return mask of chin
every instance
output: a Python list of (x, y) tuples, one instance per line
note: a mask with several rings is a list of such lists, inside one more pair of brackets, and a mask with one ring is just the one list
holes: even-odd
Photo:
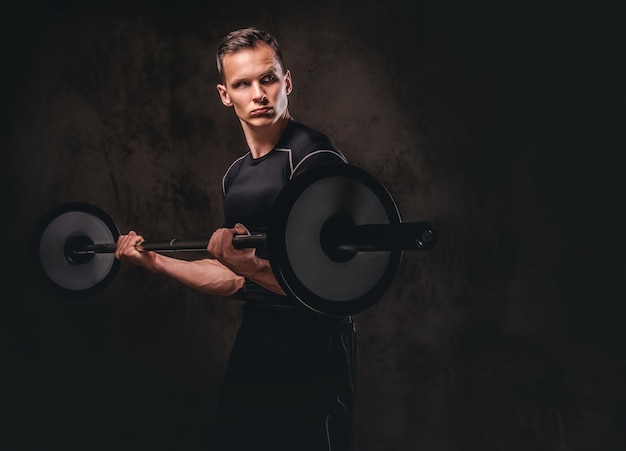
[(253, 126), (257, 127), (270, 125), (276, 122), (276, 118), (277, 119), (275, 115), (270, 115), (272, 116), (256, 116), (248, 120), (248, 123)]

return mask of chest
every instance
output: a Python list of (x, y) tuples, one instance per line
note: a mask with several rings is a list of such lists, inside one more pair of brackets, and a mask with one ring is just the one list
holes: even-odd
[(271, 157), (259, 162), (247, 159), (230, 175), (229, 184), (225, 186), (224, 207), (225, 225), (231, 227), (237, 222), (242, 223), (253, 232), (263, 231), (267, 226), (275, 198), (288, 181), (290, 176), (289, 163), (285, 155), (277, 153)]

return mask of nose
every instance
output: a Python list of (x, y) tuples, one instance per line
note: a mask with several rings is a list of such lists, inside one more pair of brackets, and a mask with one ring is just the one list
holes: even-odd
[(254, 95), (253, 100), (256, 102), (263, 103), (267, 101), (267, 97), (265, 93), (260, 84), (256, 83), (255, 85), (254, 83)]

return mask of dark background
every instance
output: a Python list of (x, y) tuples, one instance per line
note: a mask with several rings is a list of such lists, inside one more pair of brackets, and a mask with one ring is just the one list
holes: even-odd
[(626, 316), (626, 163), (623, 134), (626, 72), (619, 14), (601, 3), (543, 2), (294, 2), (268, 2), (27, 2), (2, 8), (2, 177), (4, 201), (4, 277), (0, 324), (2, 351), (2, 449), (127, 449), (182, 450), (206, 449), (222, 374), (240, 314), (239, 303), (206, 296), (134, 267), (123, 266), (110, 285), (84, 300), (51, 293), (40, 281), (27, 252), (34, 224), (50, 209), (66, 201), (86, 201), (104, 209), (124, 232), (133, 227), (149, 239), (206, 236), (221, 223), (220, 179), (230, 162), (247, 150), (233, 111), (220, 105), (213, 52), (220, 38), (232, 29), (255, 24), (277, 34), (294, 81), (290, 111), (296, 118), (331, 135), (351, 161), (372, 173), (391, 191), (405, 221), (430, 219), (438, 225), (440, 241), (431, 253), (406, 253), (393, 286), (374, 307), (356, 316), (360, 337), (358, 450), (623, 450), (626, 402), (623, 322)]

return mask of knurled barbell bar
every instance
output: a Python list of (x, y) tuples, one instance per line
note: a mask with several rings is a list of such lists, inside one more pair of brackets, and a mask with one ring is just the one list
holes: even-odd
[[(403, 251), (432, 249), (437, 239), (437, 231), (431, 222), (402, 222), (396, 205), (386, 188), (367, 172), (353, 165), (344, 164), (323, 166), (309, 170), (290, 181), (278, 195), (273, 206), (266, 234), (238, 235), (232, 239), (235, 248), (266, 248), (277, 281), (287, 293), (312, 310), (334, 316), (355, 314), (373, 305), (386, 291), (396, 275)], [(56, 207), (39, 221), (33, 234), (32, 253), (41, 273), (51, 287), (69, 295), (86, 295), (102, 289), (112, 280), (121, 264), (114, 256), (119, 231), (113, 220), (102, 210), (90, 204), (79, 202), (71, 202)], [(141, 251), (173, 252), (186, 251), (206, 251), (209, 239), (195, 240), (172, 239), (165, 241), (145, 241), (136, 247)]]

